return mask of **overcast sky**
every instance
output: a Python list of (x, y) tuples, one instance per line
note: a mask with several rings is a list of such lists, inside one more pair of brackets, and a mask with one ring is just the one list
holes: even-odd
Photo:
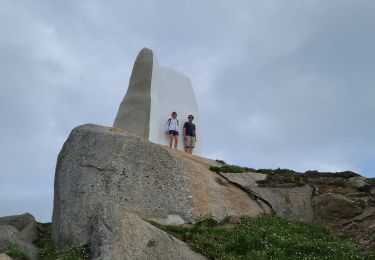
[(40, 221), (50, 221), (52, 213), (54, 173), (57, 155), (72, 129), (80, 124), (91, 123), (111, 126), (127, 88), (132, 67), (137, 54), (144, 46), (153, 49), (160, 64), (178, 70), (191, 78), (198, 101), (202, 127), (200, 138), (205, 156), (235, 164), (257, 168), (287, 168), (300, 171), (315, 169), (323, 171), (353, 170), (367, 177), (375, 177), (375, 0), (314, 0), (308, 1), (252, 0), (172, 1), (72, 0), (26, 0), (22, 1), (0, 0), (0, 120), (1, 124), (0, 147), (0, 216), (30, 212)]

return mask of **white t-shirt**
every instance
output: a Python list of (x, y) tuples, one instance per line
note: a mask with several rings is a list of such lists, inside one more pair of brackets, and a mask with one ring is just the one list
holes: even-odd
[(172, 130), (175, 131), (179, 131), (179, 122), (178, 120), (174, 118), (171, 118), (167, 120), (166, 127), (165, 126), (166, 131)]

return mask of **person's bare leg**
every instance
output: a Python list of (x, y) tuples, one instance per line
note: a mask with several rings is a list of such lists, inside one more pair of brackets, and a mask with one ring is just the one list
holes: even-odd
[(173, 138), (173, 134), (169, 134), (169, 147), (172, 148)]
[(174, 144), (174, 148), (177, 149), (178, 141), (178, 137), (180, 136), (176, 135), (174, 137), (175, 143)]
[(187, 142), (187, 138), (185, 135), (183, 144), (184, 146), (184, 150), (187, 154), (189, 152), (189, 148), (190, 147), (186, 146)]
[(191, 147), (189, 149), (189, 153), (192, 154), (193, 153), (193, 149), (195, 148)]

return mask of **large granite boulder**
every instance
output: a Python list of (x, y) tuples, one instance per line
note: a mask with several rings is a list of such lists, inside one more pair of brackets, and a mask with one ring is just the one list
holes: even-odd
[[(252, 198), (244, 191), (208, 169), (211, 164), (216, 166), (217, 162), (179, 152), (150, 142), (119, 129), (89, 124), (75, 128), (64, 145), (59, 155), (56, 168), (54, 204), (52, 224), (52, 238), (60, 246), (89, 244), (95, 249), (94, 243), (110, 243), (111, 239), (105, 239), (106, 230), (114, 236), (121, 236), (124, 241), (120, 240), (124, 244), (131, 242), (125, 240), (142, 234), (135, 229), (125, 234), (121, 227), (128, 225), (126, 216), (117, 220), (118, 212), (126, 212), (130, 211), (142, 219), (155, 221), (164, 224), (180, 224), (194, 221), (198, 216), (209, 215), (220, 219), (230, 215), (244, 215), (255, 216), (265, 212), (264, 205), (260, 202)], [(119, 246), (120, 253), (127, 257), (128, 253), (124, 248)], [(107, 215), (112, 217), (114, 221), (105, 221)], [(99, 226), (103, 228), (103, 232), (95, 233)], [(108, 246), (103, 246), (107, 250), (111, 251)], [(102, 239), (93, 239), (100, 235)], [(113, 224), (119, 221), (124, 224)]]
[(15, 227), (8, 225), (1, 225), (0, 228), (0, 253), (2, 253), (6, 251), (10, 246), (14, 245), (21, 249), (27, 256), (30, 260), (36, 260), (38, 257), (38, 250), (31, 242), (24, 238), (24, 237)]
[(37, 223), (32, 215), (28, 213), (24, 213), (26, 214), (1, 217), (0, 218), (0, 226), (4, 225), (8, 225), (12, 226), (18, 230), (25, 239), (31, 242), (36, 239), (37, 239), (38, 235), (38, 232)]

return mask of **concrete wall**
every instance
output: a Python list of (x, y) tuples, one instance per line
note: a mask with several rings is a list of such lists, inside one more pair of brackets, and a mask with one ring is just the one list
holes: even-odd
[(156, 143), (164, 145), (168, 145), (168, 138), (165, 132), (165, 125), (167, 121), (171, 116), (171, 112), (176, 111), (180, 122), (180, 132), (178, 149), (184, 150), (182, 133), (184, 124), (187, 120), (187, 116), (190, 114), (194, 115), (194, 122), (196, 125), (198, 141), (193, 153), (199, 155), (201, 151), (200, 130), (200, 121), (197, 104), (190, 78), (185, 75), (172, 69), (165, 67), (159, 65), (155, 56), (151, 50), (144, 48), (138, 55), (134, 65), (127, 92), (120, 106), (115, 120), (113, 126), (123, 129)]
[(178, 146), (178, 149), (183, 150), (183, 139), (182, 134), (184, 122), (188, 121), (186, 117), (190, 114), (194, 115), (194, 123), (196, 124), (197, 134), (197, 141), (194, 154), (200, 154), (200, 121), (197, 104), (191, 81), (187, 76), (172, 69), (159, 65), (154, 54), (151, 87), (151, 104), (150, 125), (149, 140), (155, 143), (166, 145), (168, 144), (168, 138), (165, 132), (165, 123), (171, 116), (171, 111), (176, 111), (178, 115), (177, 117), (180, 123), (180, 134)]

